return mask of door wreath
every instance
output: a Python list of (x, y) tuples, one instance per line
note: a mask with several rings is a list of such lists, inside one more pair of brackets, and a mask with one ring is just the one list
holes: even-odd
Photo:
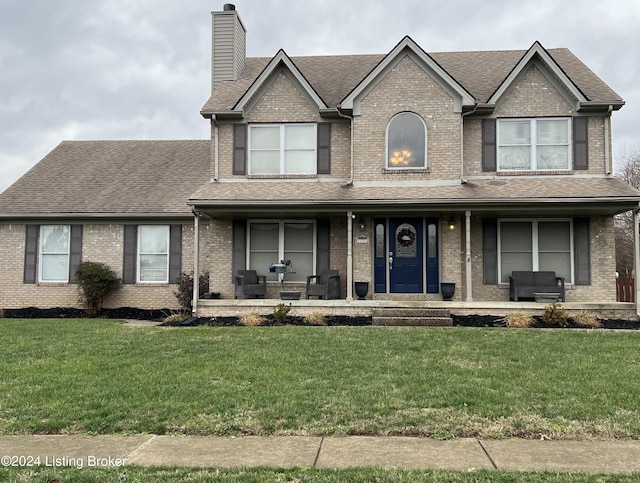
[(403, 228), (398, 232), (397, 237), (397, 241), (400, 246), (404, 247), (408, 247), (412, 245), (415, 241), (416, 235), (413, 231), (408, 228)]

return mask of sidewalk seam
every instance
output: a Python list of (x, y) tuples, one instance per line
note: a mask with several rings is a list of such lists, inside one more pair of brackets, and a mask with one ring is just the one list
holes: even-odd
[(152, 435), (151, 438), (146, 441), (132, 451), (126, 455), (125, 455), (124, 459), (126, 460), (136, 455), (154, 441), (160, 436), (156, 435)]
[(319, 459), (323, 444), (325, 437), (323, 437), (325, 436), (321, 437), (320, 443), (314, 460), (312, 467), (316, 468)]
[(487, 450), (482, 443), (482, 441), (478, 439), (476, 440), (482, 449), (492, 465), (495, 470), (499, 469), (498, 468), (495, 462)]

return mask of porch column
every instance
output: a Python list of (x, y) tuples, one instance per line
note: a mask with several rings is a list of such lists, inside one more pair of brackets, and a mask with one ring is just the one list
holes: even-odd
[(199, 217), (198, 213), (194, 211), (194, 255), (193, 288), (192, 311), (192, 316), (197, 317), (197, 307), (199, 296)]
[(471, 252), (471, 211), (467, 209), (465, 219), (465, 237), (466, 247), (465, 260), (466, 288), (466, 302), (473, 302), (472, 285), (472, 275)]
[(638, 279), (640, 275), (640, 236), (639, 232), (640, 224), (640, 208), (633, 209), (633, 228), (634, 250), (634, 269), (633, 278), (634, 282), (636, 311), (637, 315), (640, 315), (640, 284)]
[(347, 236), (347, 276), (346, 299), (348, 301), (353, 301), (353, 245), (352, 241), (353, 233), (353, 212), (349, 211), (347, 214), (347, 227), (348, 231)]

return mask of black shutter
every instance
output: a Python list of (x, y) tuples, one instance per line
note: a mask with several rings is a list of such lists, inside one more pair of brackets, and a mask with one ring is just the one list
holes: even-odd
[(38, 247), (39, 225), (26, 225), (25, 257), (24, 262), (24, 274), (23, 283), (28, 284), (35, 284), (37, 277), (37, 263)]
[(588, 170), (588, 118), (584, 117), (573, 117), (573, 166), (575, 170)]
[(137, 277), (136, 271), (137, 253), (137, 225), (124, 225), (124, 243), (123, 266), (123, 283), (128, 284), (135, 284)]
[(235, 283), (235, 276), (238, 271), (246, 269), (246, 258), (247, 226), (247, 222), (244, 220), (233, 220), (233, 248), (232, 271), (231, 277), (233, 282)]
[(69, 283), (73, 284), (77, 284), (76, 272), (82, 260), (83, 225), (70, 225), (70, 250), (69, 273)]
[(590, 222), (589, 218), (576, 218), (574, 221), (574, 233), (575, 275), (575, 285), (591, 285), (590, 268)]
[(233, 148), (233, 175), (245, 175), (246, 173), (247, 136), (247, 126), (244, 122), (240, 124), (234, 124), (234, 128), (233, 133), (234, 133)]
[(318, 123), (317, 128), (317, 174), (331, 174), (331, 123)]
[[(182, 225), (170, 225), (170, 237), (169, 260), (169, 284), (176, 284), (180, 282), (182, 270)], [(194, 274), (194, 280), (198, 276)]]
[(316, 273), (320, 273), (324, 270), (330, 269), (330, 224), (329, 220), (317, 220), (317, 246), (316, 269)]
[(496, 119), (482, 119), (482, 171), (496, 171), (497, 167), (496, 160), (497, 155), (496, 146)]
[(497, 244), (498, 240), (497, 225), (497, 219), (483, 219), (483, 283), (486, 285), (494, 285), (498, 284), (498, 261)]

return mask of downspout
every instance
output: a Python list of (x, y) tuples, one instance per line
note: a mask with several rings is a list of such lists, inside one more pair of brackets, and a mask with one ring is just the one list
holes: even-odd
[(473, 114), (477, 112), (478, 107), (478, 103), (476, 103), (471, 111), (461, 114), (461, 124), (460, 129), (461, 143), (461, 147), (460, 151), (461, 155), (461, 159), (460, 166), (461, 166), (460, 177), (461, 184), (466, 184), (467, 182), (465, 178), (464, 167), (464, 119), (465, 117)]
[(339, 116), (350, 121), (350, 179), (347, 185), (352, 186), (354, 182), (354, 133), (353, 116), (349, 116), (340, 112), (340, 110), (338, 107), (337, 112)]
[(218, 182), (219, 178), (219, 127), (216, 121), (215, 115), (212, 115), (211, 119), (214, 129), (214, 176), (213, 180)]
[(610, 151), (610, 135), (611, 113), (614, 107), (610, 104), (604, 119), (604, 133), (605, 137), (604, 141), (605, 153), (605, 173), (609, 176), (612, 172), (611, 160)]
[(197, 318), (197, 308), (199, 297), (199, 214), (195, 211), (193, 211), (194, 217), (194, 265), (193, 288), (192, 311), (192, 316)]

